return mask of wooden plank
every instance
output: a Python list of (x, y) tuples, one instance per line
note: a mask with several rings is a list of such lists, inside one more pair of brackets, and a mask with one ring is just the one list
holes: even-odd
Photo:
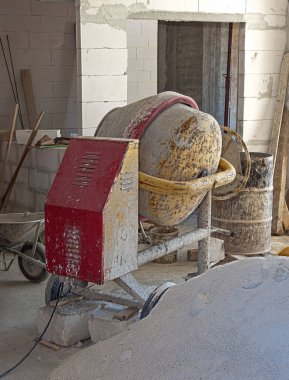
[(24, 94), (29, 123), (29, 129), (33, 129), (37, 119), (35, 100), (33, 93), (32, 82), (30, 70), (20, 70), (21, 77)]
[(286, 200), (284, 204), (283, 219), (283, 226), (284, 230), (288, 231), (289, 229), (289, 214), (288, 205), (287, 207)]
[(0, 195), (1, 193), (2, 187), (4, 180), (7, 164), (8, 159), (12, 142), (15, 130), (17, 120), (17, 116), (19, 108), (18, 104), (16, 104), (13, 116), (11, 128), (8, 143), (6, 149), (5, 156), (2, 168), (2, 171), (0, 179)]
[(283, 57), (280, 76), (278, 93), (277, 95), (272, 129), (270, 145), (269, 146), (269, 151), (273, 156), (273, 168), (275, 168), (276, 159), (279, 140), (283, 111), (284, 107), (288, 81), (289, 71), (289, 53), (284, 53)]
[(40, 344), (55, 351), (58, 351), (62, 348), (61, 347), (53, 343), (46, 340), (43, 340), (43, 339), (39, 341), (39, 345)]
[(27, 143), (22, 154), (19, 162), (11, 179), (3, 195), (0, 200), (0, 210), (1, 210), (6, 200), (8, 199), (16, 181), (18, 174), (25, 159), (37, 134), (37, 131), (40, 125), (42, 119), (44, 115), (44, 112), (42, 111), (36, 123)]
[(126, 321), (128, 320), (137, 314), (139, 310), (135, 308), (127, 308), (127, 309), (116, 312), (115, 313), (113, 317), (113, 319), (116, 319), (120, 321)]
[(287, 168), (288, 160), (288, 134), (289, 114), (285, 107), (283, 115), (280, 131), (280, 135), (276, 158), (274, 174), (273, 187), (274, 185), (273, 198), (272, 221), (272, 233), (279, 235), (284, 235), (283, 223), (283, 219), (285, 200)]

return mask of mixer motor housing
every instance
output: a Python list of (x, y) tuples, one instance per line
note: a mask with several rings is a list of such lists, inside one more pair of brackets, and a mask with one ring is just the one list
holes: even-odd
[(138, 225), (138, 141), (129, 139), (97, 138), (80, 138), (72, 139), (68, 147), (47, 198), (45, 206), (46, 240), (46, 247), (47, 267), (49, 272), (62, 276), (99, 284), (112, 280), (137, 269)]

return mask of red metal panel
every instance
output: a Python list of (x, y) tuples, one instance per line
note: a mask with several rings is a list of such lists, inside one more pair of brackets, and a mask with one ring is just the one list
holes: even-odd
[(87, 139), (76, 139), (71, 141), (56, 176), (48, 196), (45, 208), (46, 247), (47, 267), (49, 272), (60, 275), (74, 278), (99, 284), (103, 283), (103, 217), (102, 213), (114, 183), (121, 169), (122, 163), (127, 147), (126, 143), (115, 141), (106, 141)]
[(116, 141), (107, 141), (88, 139), (73, 139), (70, 143), (61, 164), (47, 198), (47, 204), (51, 204), (70, 208), (92, 210), (101, 212), (109, 195), (112, 185), (120, 170), (124, 154), (127, 148), (127, 144)]
[(102, 284), (104, 275), (103, 270), (103, 258), (102, 254), (103, 244), (103, 234), (102, 213), (97, 213), (80, 209), (76, 210), (47, 204), (45, 212), (45, 222), (47, 270), (52, 273), (81, 280)]

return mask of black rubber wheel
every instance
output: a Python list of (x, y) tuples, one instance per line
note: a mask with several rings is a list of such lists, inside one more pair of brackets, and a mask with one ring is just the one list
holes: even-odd
[(145, 303), (141, 312), (140, 319), (142, 319), (148, 316), (153, 308), (156, 306), (160, 299), (167, 290), (176, 285), (176, 284), (171, 282), (167, 282), (163, 284), (162, 284), (155, 289), (149, 296)]
[(46, 305), (48, 305), (53, 301), (57, 300), (59, 298), (63, 298), (67, 296), (70, 292), (72, 288), (72, 285), (70, 281), (64, 281), (62, 289), (60, 294), (60, 290), (62, 282), (59, 276), (55, 275), (51, 275), (48, 280), (46, 285), (45, 294), (45, 301)]
[[(18, 263), (20, 270), (25, 277), (29, 280), (34, 283), (39, 283), (44, 281), (48, 277), (48, 273), (45, 268), (43, 268), (19, 256), (18, 257)], [(37, 242), (34, 258), (42, 263), (46, 263), (45, 247), (42, 243)], [(20, 250), (24, 254), (28, 256), (32, 256), (33, 242), (27, 241), (29, 242), (24, 243)]]

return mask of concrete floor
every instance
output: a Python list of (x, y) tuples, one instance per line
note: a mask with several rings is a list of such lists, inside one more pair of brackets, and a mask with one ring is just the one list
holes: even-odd
[[(0, 316), (1, 320), (0, 329), (0, 372), (3, 372), (21, 359), (32, 346), (37, 335), (34, 326), (34, 320), (37, 309), (44, 304), (44, 293), (46, 283), (38, 284), (33, 284), (24, 278), (15, 262), (12, 266), (9, 272), (0, 272)], [(63, 348), (57, 352), (45, 347), (39, 345), (24, 363), (9, 375), (5, 379), (16, 380), (31, 379), (29, 380), (47, 379), (54, 368), (71, 355), (81, 348), (74, 347), (68, 348)], [(174, 264), (157, 264), (151, 263), (146, 265), (136, 272), (136, 276), (139, 281), (145, 284), (157, 285), (165, 281), (174, 281), (178, 283), (184, 281), (184, 277), (190, 272), (196, 271), (196, 267), (195, 263), (185, 261), (181, 261)], [(273, 237), (272, 252), (275, 253), (283, 247), (289, 244), (289, 236), (282, 237)]]

